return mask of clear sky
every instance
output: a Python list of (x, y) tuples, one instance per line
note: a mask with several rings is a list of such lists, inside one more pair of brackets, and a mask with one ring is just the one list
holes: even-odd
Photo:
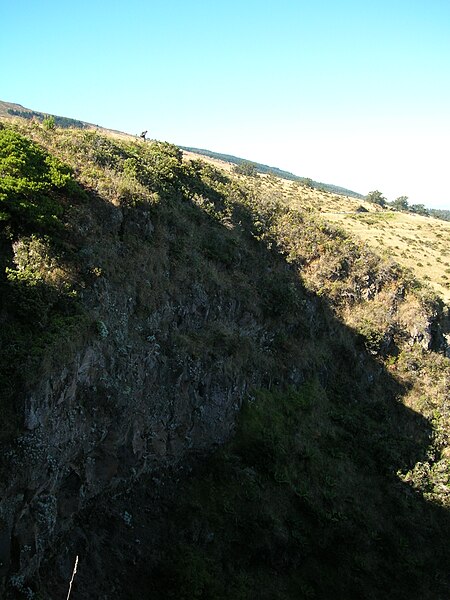
[(346, 187), (364, 194), (378, 188), (390, 201), (401, 195), (408, 195), (410, 203), (422, 203), (429, 207), (450, 209), (450, 0), (186, 0), (69, 0), (5, 0), (2, 4), (0, 99), (33, 109), (74, 118), (136, 134), (147, 129), (149, 137), (235, 155), (291, 171), (301, 176)]

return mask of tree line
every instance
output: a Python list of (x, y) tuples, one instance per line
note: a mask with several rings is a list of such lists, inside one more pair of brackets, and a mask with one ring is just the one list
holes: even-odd
[(407, 196), (401, 196), (390, 202), (387, 200), (379, 190), (375, 190), (368, 193), (365, 199), (369, 202), (376, 204), (384, 208), (388, 206), (397, 210), (405, 212), (409, 212), (425, 216), (431, 216), (438, 219), (450, 221), (450, 210), (438, 209), (431, 209), (427, 208), (422, 204), (409, 204)]

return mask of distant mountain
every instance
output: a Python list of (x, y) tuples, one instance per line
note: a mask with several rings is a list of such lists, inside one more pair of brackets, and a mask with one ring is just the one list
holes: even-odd
[(298, 176), (290, 172), (282, 170), (278, 168), (255, 162), (242, 158), (231, 155), (214, 152), (204, 149), (180, 146), (181, 149), (212, 158), (238, 165), (251, 162), (259, 173), (266, 174), (271, 174), (284, 179), (302, 182), (307, 182), (315, 188), (320, 189), (341, 195), (353, 197), (359, 199), (363, 199), (364, 195), (342, 187), (312, 180), (310, 178)]
[(19, 117), (28, 120), (36, 119), (36, 120), (41, 122), (49, 116), (54, 118), (56, 126), (65, 129), (73, 128), (78, 129), (95, 129), (115, 133), (124, 133), (119, 131), (76, 119), (51, 114), (33, 110), (16, 103), (11, 103), (0, 100), (0, 117)]
[(70, 128), (87, 129), (96, 126), (89, 123), (74, 119), (31, 110), (19, 104), (11, 103), (0, 101), (0, 116), (14, 116), (23, 118), (28, 120), (35, 119), (42, 122), (46, 117), (50, 116), (54, 118), (56, 126), (63, 128)]

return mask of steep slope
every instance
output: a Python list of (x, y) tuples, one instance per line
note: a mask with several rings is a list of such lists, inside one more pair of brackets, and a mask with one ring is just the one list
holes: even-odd
[(8, 424), (3, 437), (0, 541), (2, 586), (13, 597), (57, 598), (64, 594), (76, 554), (81, 558), (74, 590), (78, 598), (303, 598), (377, 598), (393, 591), (396, 598), (442, 598), (448, 588), (449, 493), (447, 308), (401, 268), (288, 203), (282, 194), (196, 161), (183, 161), (181, 151), (169, 144), (129, 141), (89, 131), (53, 130), (16, 122), (0, 131), (2, 146), (1, 229), (2, 416)]
[[(388, 207), (384, 208), (372, 203), (345, 194), (343, 189), (340, 194), (328, 192), (300, 181), (292, 181), (271, 174), (267, 176), (249, 177), (241, 177), (253, 194), (260, 196), (269, 195), (280, 200), (287, 206), (293, 209), (315, 214), (327, 225), (332, 225), (343, 230), (354, 239), (358, 239), (369, 246), (372, 250), (388, 259), (393, 259), (406, 269), (411, 270), (415, 278), (431, 287), (448, 305), (450, 300), (450, 223), (440, 218), (399, 211)], [(231, 164), (206, 156), (206, 160), (219, 168), (232, 171)], [(194, 153), (188, 153), (188, 156), (199, 158)], [(431, 210), (432, 215), (437, 211)]]

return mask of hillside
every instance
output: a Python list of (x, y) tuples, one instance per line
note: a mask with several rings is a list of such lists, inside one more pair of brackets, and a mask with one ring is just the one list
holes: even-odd
[(102, 131), (125, 137), (132, 137), (122, 132), (97, 125), (87, 122), (72, 118), (45, 113), (27, 108), (19, 104), (6, 102), (0, 100), (0, 117), (12, 120), (19, 119), (39, 122), (41, 123), (48, 117), (53, 117), (56, 126), (61, 128), (92, 129)]
[[(16, 117), (28, 119), (35, 119), (42, 122), (48, 114), (26, 108), (19, 104), (11, 103), (0, 101), (0, 117)], [(184, 151), (209, 158), (218, 160), (222, 163), (229, 163), (233, 165), (239, 165), (246, 162), (245, 159), (229, 155), (222, 154), (208, 150), (185, 147), (181, 147)], [(123, 133), (117, 131), (94, 125), (93, 124), (69, 118), (55, 115), (51, 115), (55, 120), (57, 126), (66, 128), (70, 127), (82, 129), (89, 128), (93, 128), (104, 131), (119, 134)], [(252, 163), (260, 174), (272, 174), (287, 180), (298, 181), (305, 181), (305, 177), (300, 177), (289, 172), (280, 169), (276, 167), (272, 167), (258, 163)], [(362, 195), (342, 187), (331, 184), (326, 184), (310, 180), (314, 186), (337, 194), (346, 195), (357, 198), (363, 198)]]
[(329, 223), (329, 213), (340, 212), (342, 201), (351, 213), (361, 201), (329, 194), (269, 175), (244, 178), (163, 142), (149, 142), (88, 130), (43, 127), (37, 122), (3, 119), (0, 131), (0, 409), (3, 423), (0, 492), (0, 591), (6, 598), (64, 598), (76, 555), (80, 556), (72, 598), (280, 599), (379, 598), (438, 600), (446, 597), (450, 584), (450, 504), (449, 313), (441, 299), (391, 256), (376, 254), (370, 246)]
[[(48, 115), (44, 113), (26, 108), (21, 105), (0, 101), (0, 116), (7, 117), (17, 117), (28, 120), (35, 120), (41, 122), (43, 122)], [(95, 127), (94, 125), (70, 118), (62, 117), (55, 115), (50, 115), (54, 118), (55, 122), (58, 127), (69, 128), (69, 127), (82, 129)]]
[(448, 304), (450, 304), (450, 222), (402, 212), (386, 211), (379, 211), (368, 213), (356, 213), (344, 215), (326, 214), (325, 219), (338, 224), (346, 231), (366, 241), (377, 251), (389, 256), (411, 270), (418, 279), (428, 283), (444, 300)]
[[(285, 205), (298, 210), (314, 214), (328, 224), (337, 226), (354, 238), (366, 243), (376, 252), (396, 261), (405, 268), (410, 270), (419, 281), (430, 286), (446, 303), (450, 304), (450, 221), (423, 216), (413, 213), (399, 212), (389, 208), (384, 209), (363, 199), (346, 194), (344, 189), (339, 194), (305, 185), (301, 178), (296, 181), (271, 173), (254, 178), (245, 178), (246, 184), (257, 194), (270, 194), (282, 200)], [(232, 164), (216, 153), (196, 154), (193, 149), (185, 154), (192, 158), (202, 157), (216, 167), (232, 172), (233, 168)]]

